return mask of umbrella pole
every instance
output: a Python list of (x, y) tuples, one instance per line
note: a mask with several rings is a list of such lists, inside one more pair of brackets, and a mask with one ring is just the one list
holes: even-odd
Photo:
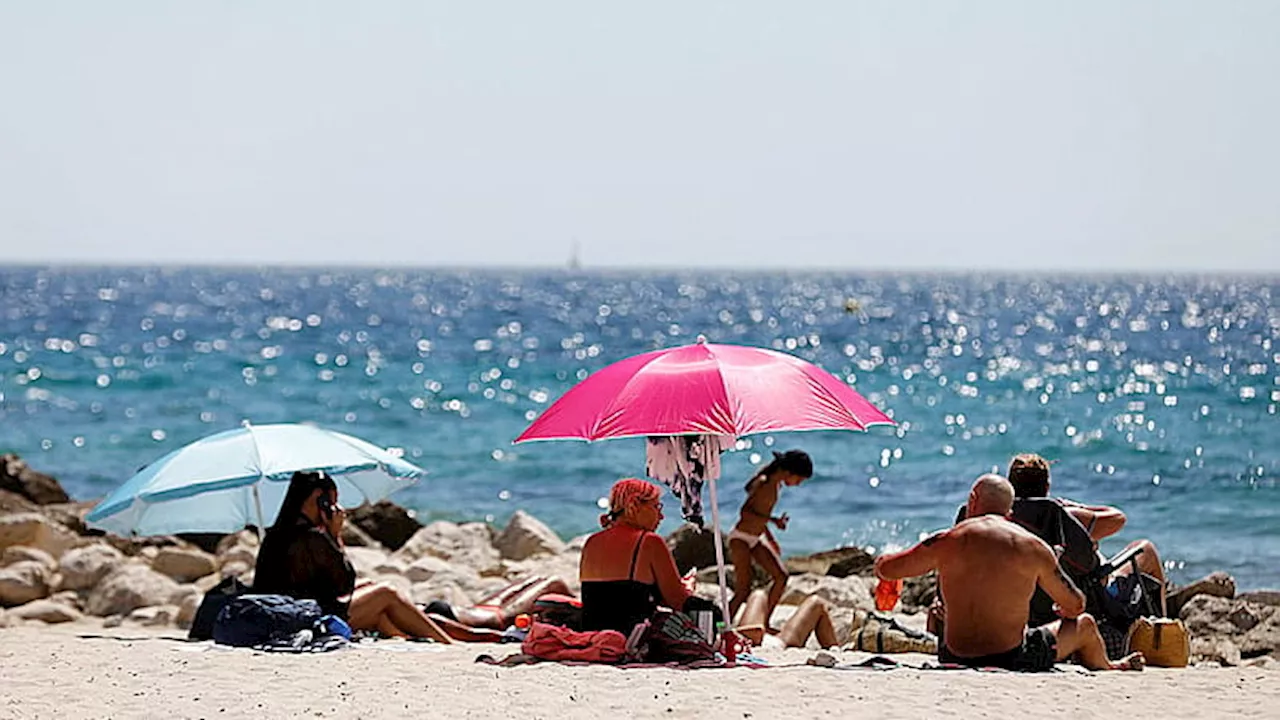
[(259, 483), (252, 484), (252, 492), (257, 515), (257, 532), (260, 545), (263, 538), (265, 529), (264, 522), (264, 516), (259, 489)]
[(718, 572), (720, 603), (725, 619), (726, 627), (732, 628), (733, 620), (729, 613), (729, 605), (723, 544), (719, 514), (719, 510), (715, 479), (709, 481), (710, 500), (712, 508), (712, 517), (714, 536), (714, 543)]

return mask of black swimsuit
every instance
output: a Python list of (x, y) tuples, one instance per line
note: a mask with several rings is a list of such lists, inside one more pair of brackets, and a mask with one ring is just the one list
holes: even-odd
[(638, 556), (645, 534), (641, 533), (634, 550), (627, 580), (585, 581), (581, 583), (581, 593), (583, 613), (583, 629), (590, 631), (611, 629), (628, 635), (636, 625), (652, 617), (658, 605), (658, 588), (656, 583), (644, 583), (634, 579)]

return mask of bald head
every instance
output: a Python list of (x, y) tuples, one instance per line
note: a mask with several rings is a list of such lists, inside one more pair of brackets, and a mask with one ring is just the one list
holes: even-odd
[(968, 517), (974, 517), (991, 514), (1002, 516), (1008, 515), (1011, 511), (1014, 499), (1014, 491), (1010, 482), (1004, 477), (994, 474), (984, 474), (976, 480), (972, 488), (969, 499)]

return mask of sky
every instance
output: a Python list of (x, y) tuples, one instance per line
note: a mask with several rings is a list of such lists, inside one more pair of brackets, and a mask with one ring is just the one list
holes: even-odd
[(1280, 2), (1090, 1), (1055, 3), (1014, 0), (781, 2), (749, 0), (630, 3), (531, 1), (203, 2), (0, 0), (0, 263), (182, 263), (407, 266), (564, 266), (577, 245), (585, 267), (805, 269), (1280, 270)]

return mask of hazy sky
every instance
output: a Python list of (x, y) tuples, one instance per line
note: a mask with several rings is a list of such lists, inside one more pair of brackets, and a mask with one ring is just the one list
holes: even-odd
[(175, 2), (0, 0), (0, 262), (66, 261), (433, 265), (563, 265), (576, 238), (585, 265), (890, 268), (1227, 269), (1280, 271), (1280, 2), (1061, 2), (651, 1)]

